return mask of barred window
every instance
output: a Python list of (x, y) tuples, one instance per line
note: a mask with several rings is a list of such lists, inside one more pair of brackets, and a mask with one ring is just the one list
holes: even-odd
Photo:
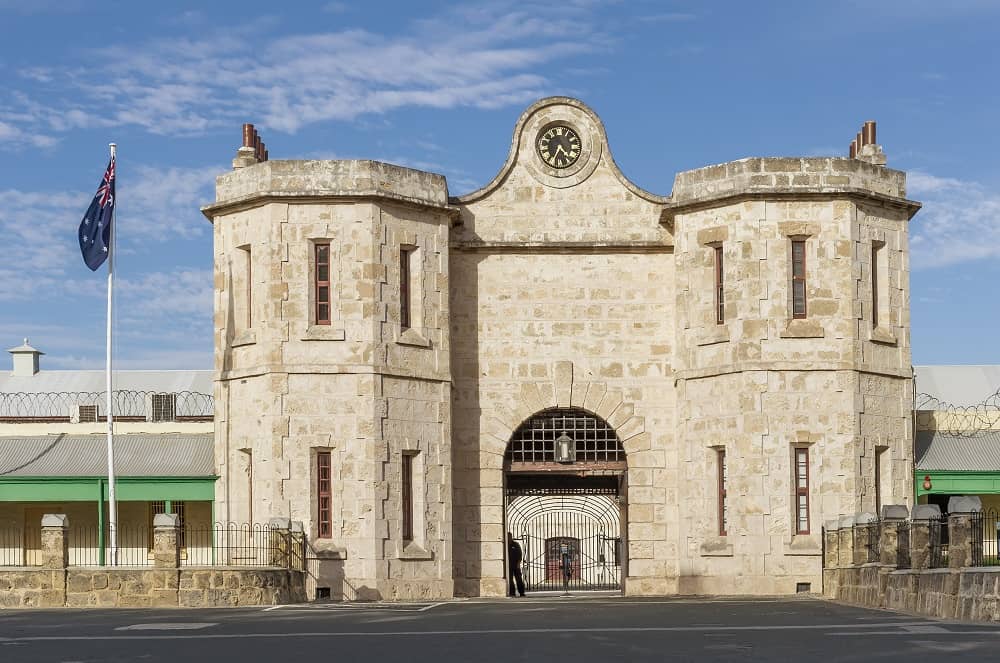
[(601, 419), (582, 410), (569, 408), (553, 408), (535, 414), (518, 427), (512, 436), (504, 458), (507, 463), (555, 463), (556, 439), (565, 433), (575, 442), (575, 463), (625, 463), (626, 454), (614, 429)]
[(331, 503), (332, 499), (331, 490), (331, 453), (327, 451), (317, 452), (317, 520), (318, 524), (317, 531), (318, 538), (330, 538), (332, 534), (332, 528)]
[(314, 244), (315, 325), (331, 325), (331, 314), (330, 309), (331, 305), (330, 260), (330, 242), (323, 242)]
[(795, 448), (794, 453), (795, 501), (796, 534), (810, 534), (809, 494), (809, 453), (807, 448)]
[(413, 524), (414, 520), (413, 507), (413, 463), (414, 455), (409, 453), (402, 454), (401, 481), (402, 525), (402, 538), (405, 543), (413, 540), (414, 536)]
[(413, 248), (400, 248), (399, 265), (400, 290), (399, 294), (400, 302), (400, 327), (405, 330), (411, 327), (411, 280), (410, 269), (411, 255)]
[(792, 240), (791, 244), (792, 268), (792, 318), (807, 318), (806, 286), (806, 271), (805, 240)]
[(80, 405), (78, 408), (78, 421), (81, 423), (96, 423), (98, 420), (98, 405)]
[(152, 407), (152, 415), (151, 420), (155, 422), (174, 421), (176, 417), (176, 394), (170, 393), (153, 394), (151, 403)]
[(718, 503), (718, 524), (720, 536), (726, 536), (728, 531), (727, 479), (728, 481), (725, 449), (717, 449), (717, 456)]
[(724, 310), (724, 278), (723, 247), (720, 245), (714, 247), (714, 251), (715, 263), (714, 267), (715, 277), (715, 298), (716, 320), (716, 324), (724, 324), (725, 319)]

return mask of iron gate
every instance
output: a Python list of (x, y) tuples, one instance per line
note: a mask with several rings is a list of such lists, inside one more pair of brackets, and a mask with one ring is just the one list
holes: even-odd
[(617, 495), (592, 489), (568, 494), (550, 494), (546, 490), (531, 495), (520, 491), (509, 495), (507, 510), (508, 528), (523, 550), (522, 572), (527, 591), (562, 590), (621, 590), (623, 556), (620, 507)]

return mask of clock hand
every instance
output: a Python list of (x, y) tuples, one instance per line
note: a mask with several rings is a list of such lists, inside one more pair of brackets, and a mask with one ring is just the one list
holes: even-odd
[(556, 148), (554, 155), (555, 157), (561, 151), (566, 155), (568, 156), (568, 152), (563, 148), (562, 144), (558, 144)]

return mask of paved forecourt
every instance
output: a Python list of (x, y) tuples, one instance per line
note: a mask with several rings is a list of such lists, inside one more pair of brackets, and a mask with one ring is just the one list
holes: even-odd
[(813, 656), (829, 660), (910, 660), (931, 650), (952, 660), (982, 660), (993, 655), (1000, 643), (1000, 627), (942, 622), (888, 612), (854, 608), (814, 599), (684, 599), (560, 598), (546, 597), (511, 600), (434, 602), (407, 604), (308, 604), (261, 609), (143, 610), (23, 610), (0, 613), (0, 654), (4, 661), (124, 660), (171, 661), (225, 660), (270, 661), (289, 656), (330, 656), (346, 660), (424, 660), (442, 663), (474, 660), (483, 662), (551, 659), (585, 661), (731, 660), (745, 658), (771, 662)]

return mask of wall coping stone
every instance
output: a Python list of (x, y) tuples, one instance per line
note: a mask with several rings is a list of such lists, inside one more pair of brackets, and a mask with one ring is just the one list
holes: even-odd
[(291, 521), (290, 531), (297, 533), (304, 533), (304, 523), (301, 521)]
[(855, 515), (855, 525), (866, 525), (877, 521), (878, 519), (876, 515), (870, 512), (860, 512)]
[(904, 505), (884, 505), (882, 508), (882, 518), (885, 520), (906, 520), (909, 516), (909, 509)]
[(919, 520), (923, 521), (939, 519), (941, 514), (939, 505), (927, 504), (922, 505), (914, 505), (912, 512), (912, 520)]
[(276, 517), (271, 517), (268, 522), (268, 526), (272, 528), (284, 530), (290, 530), (292, 522), (290, 518)]
[(65, 529), (69, 527), (69, 522), (67, 514), (44, 514), (41, 520), (41, 527), (56, 527)]
[(977, 496), (954, 496), (949, 499), (948, 506), (948, 512), (951, 514), (962, 514), (973, 513), (982, 511), (982, 505), (981, 498)]
[(852, 528), (854, 524), (854, 515), (843, 515), (839, 517), (840, 528), (845, 529)]
[(829, 520), (825, 521), (824, 528), (828, 531), (835, 531), (839, 529), (839, 520), (835, 519), (833, 520)]
[(180, 518), (179, 514), (159, 513), (161, 514), (155, 514), (153, 521), (153, 528), (178, 528), (180, 524)]

